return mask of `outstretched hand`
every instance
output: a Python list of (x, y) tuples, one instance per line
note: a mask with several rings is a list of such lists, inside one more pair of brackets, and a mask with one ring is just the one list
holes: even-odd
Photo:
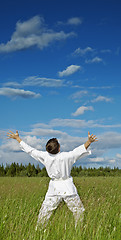
[(21, 142), (21, 139), (19, 138), (19, 134), (17, 130), (16, 133), (14, 133), (11, 131), (10, 131), (7, 133), (8, 139), (13, 138), (11, 139), (15, 139), (19, 142)]
[(91, 136), (89, 131), (88, 130), (88, 139), (85, 143), (84, 145), (86, 149), (89, 147), (92, 142), (97, 142), (98, 141), (96, 137), (96, 135), (91, 134)]
[(89, 131), (88, 130), (88, 140), (90, 143), (95, 142), (97, 142), (98, 141), (96, 137), (96, 135), (91, 134), (91, 136)]

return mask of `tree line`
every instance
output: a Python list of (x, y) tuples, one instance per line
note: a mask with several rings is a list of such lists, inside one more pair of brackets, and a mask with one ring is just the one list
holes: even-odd
[[(7, 176), (13, 177), (17, 176), (22, 177), (28, 176), (26, 177), (47, 177), (48, 175), (46, 170), (45, 167), (41, 169), (39, 165), (39, 163), (35, 168), (35, 165), (30, 163), (27, 165), (19, 164), (14, 162), (10, 165), (6, 164), (5, 168), (4, 165), (0, 165), (0, 177)], [(75, 177), (75, 176), (79, 177), (84, 176), (121, 176), (121, 169), (117, 168), (119, 167), (114, 167), (113, 169), (109, 167), (99, 167), (98, 169), (96, 168), (85, 168), (87, 167), (82, 168), (82, 166), (77, 167), (75, 166), (74, 165), (71, 171), (71, 176)]]

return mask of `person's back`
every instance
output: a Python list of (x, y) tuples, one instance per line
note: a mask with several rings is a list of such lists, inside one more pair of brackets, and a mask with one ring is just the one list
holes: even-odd
[(15, 139), (20, 143), (21, 149), (38, 161), (40, 161), (46, 168), (48, 175), (51, 179), (49, 183), (48, 191), (47, 191), (44, 202), (42, 204), (39, 214), (37, 223), (37, 227), (41, 222), (41, 224), (45, 224), (50, 217), (54, 209), (56, 209), (58, 205), (62, 199), (67, 203), (68, 208), (72, 211), (75, 218), (75, 226), (76, 226), (79, 219), (79, 218), (83, 219), (83, 211), (85, 210), (81, 200), (78, 194), (72, 178), (70, 175), (72, 166), (78, 159), (87, 155), (91, 153), (90, 151), (87, 151), (87, 149), (91, 143), (97, 141), (97, 138), (88, 132), (88, 139), (85, 144), (82, 145), (69, 152), (60, 152), (60, 144), (59, 144), (57, 139), (53, 138), (48, 141), (46, 145), (46, 151), (40, 151), (33, 148), (20, 139), (18, 132), (17, 130), (15, 134), (10, 131), (12, 133), (8, 133), (9, 138), (11, 138)]

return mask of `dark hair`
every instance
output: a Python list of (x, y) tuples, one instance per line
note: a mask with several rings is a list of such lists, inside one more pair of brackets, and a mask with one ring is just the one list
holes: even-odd
[(60, 144), (59, 144), (57, 139), (55, 138), (53, 138), (49, 140), (46, 145), (46, 151), (52, 154), (57, 154), (59, 152)]

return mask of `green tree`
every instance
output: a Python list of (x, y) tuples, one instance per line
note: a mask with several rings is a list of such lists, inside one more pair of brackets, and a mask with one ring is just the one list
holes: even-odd
[(5, 172), (3, 164), (1, 165), (0, 166), (0, 176), (5, 176)]
[(32, 166), (30, 162), (27, 167), (27, 176), (30, 177), (32, 176)]
[(14, 177), (16, 174), (16, 168), (15, 163), (12, 163), (9, 169), (8, 170), (6, 175), (9, 176)]

